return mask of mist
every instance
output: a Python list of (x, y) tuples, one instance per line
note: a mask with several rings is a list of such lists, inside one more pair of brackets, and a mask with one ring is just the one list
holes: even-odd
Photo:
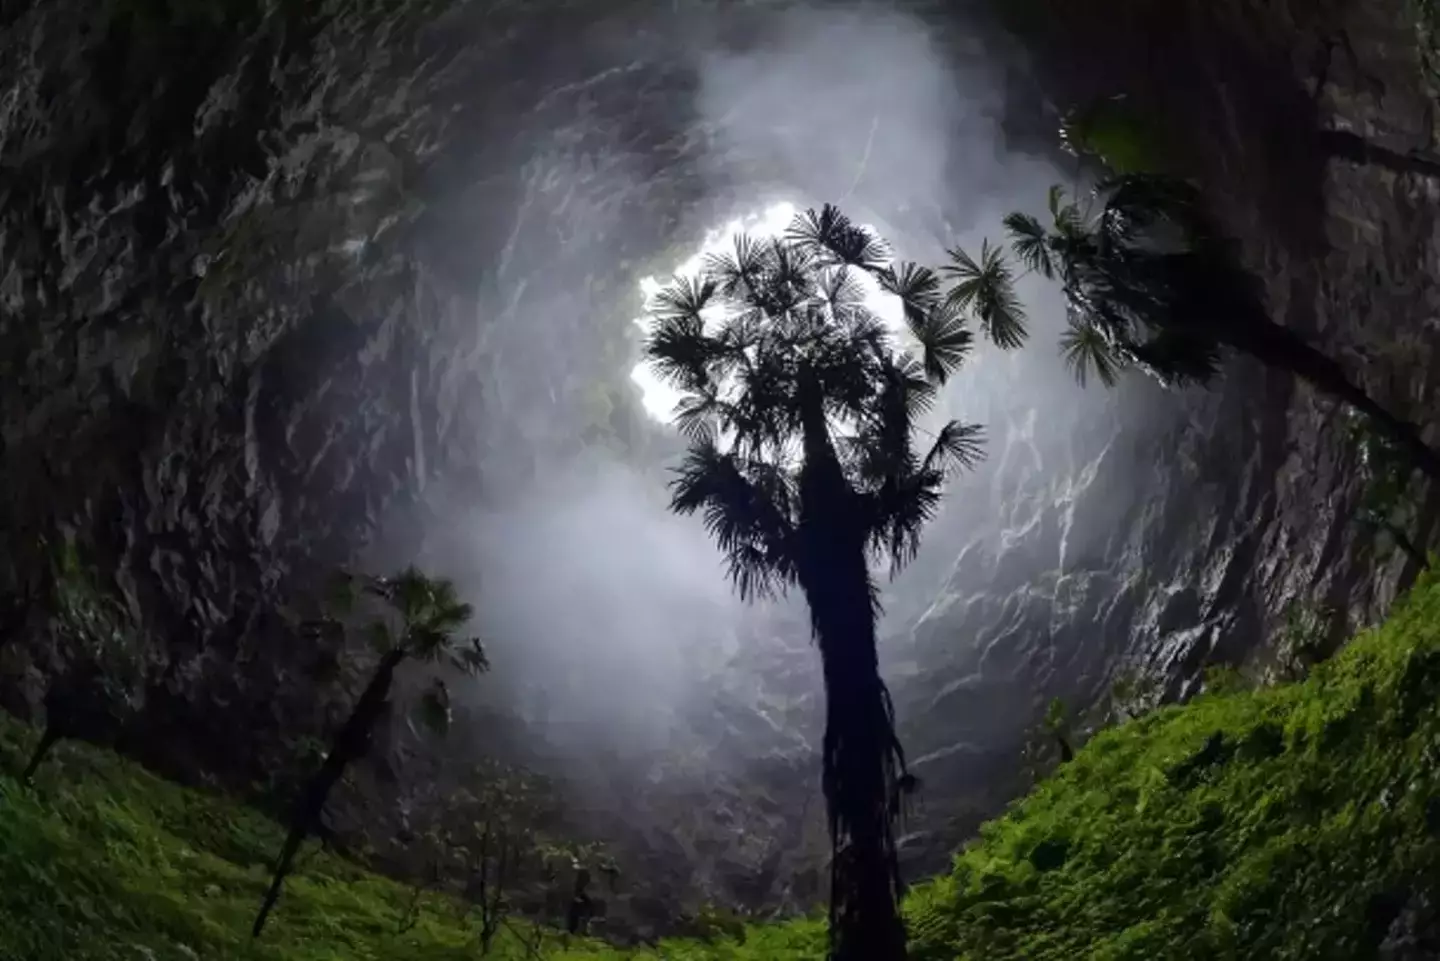
[(554, 744), (578, 751), (621, 746), (640, 755), (666, 746), (676, 711), (693, 695), (692, 684), (717, 670), (737, 649), (739, 627), (746, 614), (730, 591), (719, 558), (698, 523), (669, 513), (653, 478), (615, 461), (596, 458), (580, 473), (561, 475), (497, 509), (478, 509), (454, 517), (434, 560), (460, 583), (477, 608), (476, 626), (491, 645), (496, 675), (479, 683), (502, 689), (525, 724)]
[[(609, 28), (579, 39), (594, 77), (555, 86), (517, 139), (527, 150), (519, 178), (525, 189), (512, 220), (475, 225), (495, 234), (501, 260), (479, 286), (475, 342), (459, 348), (487, 365), (479, 425), (487, 447), (504, 453), (481, 464), (474, 491), (451, 483), (420, 554), (427, 568), (453, 578), (474, 607), (494, 668), (460, 693), (518, 717), (541, 750), (650, 764), (658, 756), (715, 735), (717, 699), (805, 703), (799, 718), (772, 723), (741, 749), (749, 758), (818, 743), (820, 674), (796, 599), (770, 606), (740, 604), (699, 518), (669, 513), (664, 472), (681, 448), (669, 429), (646, 413), (630, 372), (639, 360), (643, 278), (666, 279), (715, 229), (783, 202), (802, 208), (832, 202), (891, 241), (899, 258), (937, 265), (950, 245), (975, 250), (1011, 209), (1036, 209), (1062, 173), (1041, 159), (1006, 153), (999, 125), (1006, 98), (999, 73), (979, 44), (938, 38), (925, 23), (893, 7), (801, 8), (744, 12), (747, 28), (739, 40), (720, 14), (657, 13), (649, 29)], [(988, 423), (1043, 393), (1075, 395), (1050, 346), (1061, 316), (1056, 295), (1026, 282), (1037, 346), (1013, 356), (982, 350), (946, 395), (940, 414)], [(627, 450), (596, 443), (577, 456), (552, 451), (544, 438), (569, 415), (563, 393), (587, 377), (619, 387), (630, 444)], [(888, 586), (886, 634), (899, 634), (925, 611), (957, 548), (942, 517), (913, 573)], [(681, 83), (672, 68), (632, 90), (660, 47), (684, 60)], [(513, 463), (541, 463), (541, 483), (499, 483)], [(623, 357), (599, 360), (616, 337), (627, 345)], [(673, 126), (643, 138), (634, 127), (642, 122)], [(663, 163), (646, 144), (658, 138), (670, 146)], [(628, 99), (610, 90), (631, 83)]]

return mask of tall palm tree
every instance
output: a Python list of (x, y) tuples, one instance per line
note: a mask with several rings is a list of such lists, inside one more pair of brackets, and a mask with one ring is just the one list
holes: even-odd
[(1067, 298), (1069, 329), (1061, 338), (1062, 355), (1081, 384), (1092, 374), (1109, 387), (1127, 367), (1139, 367), (1167, 383), (1206, 383), (1214, 377), (1227, 353), (1239, 353), (1295, 375), (1368, 417), (1378, 430), (1400, 447), (1429, 477), (1440, 478), (1440, 453), (1425, 443), (1419, 429), (1375, 400), (1335, 361), (1296, 332), (1269, 319), (1260, 280), (1242, 267), (1233, 243), (1213, 225), (1195, 188), (1186, 182), (1154, 174), (1130, 174), (1113, 178), (1097, 186), (1095, 203), (1084, 209), (1056, 186), (1049, 196), (1049, 225), (1026, 213), (1013, 213), (1005, 219), (1014, 254), (1028, 269), (1060, 283)]
[[(959, 368), (973, 346), (964, 311), (943, 297), (938, 275), (914, 264), (891, 265), (888, 247), (871, 232), (830, 206), (798, 215), (782, 237), (766, 241), (740, 235), (730, 252), (709, 256), (696, 276), (677, 276), (648, 306), (653, 325), (645, 350), (657, 373), (682, 393), (674, 416), (690, 447), (671, 484), (673, 511), (700, 514), (726, 559), (729, 574), (744, 599), (769, 596), (798, 586), (807, 603), (821, 657), (827, 700), (822, 779), (832, 846), (830, 911), (831, 957), (840, 961), (894, 961), (906, 955), (894, 828), (905, 790), (914, 785), (896, 734), (891, 701), (878, 669), (875, 633), (880, 604), (870, 562), (883, 559), (896, 571), (916, 554), (922, 525), (936, 512), (949, 472), (975, 464), (981, 455), (981, 427), (953, 420), (942, 426), (922, 452), (913, 445), (919, 418), (934, 406), (940, 386)], [(961, 279), (988, 329), (1011, 333), (1005, 317), (1006, 266), (993, 258)], [(873, 284), (898, 299), (917, 353), (905, 350), (867, 302)]]
[(334, 739), (321, 766), (302, 791), (291, 816), (289, 832), (276, 863), (274, 876), (251, 932), (258, 938), (281, 892), (282, 886), (306, 837), (317, 831), (328, 795), (342, 779), (349, 765), (367, 755), (375, 728), (385, 715), (397, 670), (407, 661), (446, 665), (473, 677), (489, 668), (479, 640), (455, 637), (473, 615), (471, 606), (459, 600), (454, 585), (448, 580), (429, 578), (412, 567), (391, 578), (346, 578), (337, 613), (344, 617), (355, 600), (356, 588), (384, 603), (388, 610), (367, 623), (366, 635), (381, 656), (364, 691)]

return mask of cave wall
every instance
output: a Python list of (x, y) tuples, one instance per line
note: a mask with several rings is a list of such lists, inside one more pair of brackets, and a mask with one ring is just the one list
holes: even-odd
[[(584, 3), (414, 6), (406, 15), (336, 1), (329, 17), (286, 19), (284, 6), (256, 3), (220, 37), (197, 23), (171, 34), (80, 3), (52, 2), (4, 20), (6, 109), (0, 115), (0, 249), (8, 259), (0, 285), (1, 589), (12, 603), (0, 664), (7, 707), (34, 712), (46, 673), (64, 665), (32, 604), (45, 579), (37, 539), (72, 531), (155, 651), (150, 699), (130, 748), (170, 773), (248, 784), (271, 763), (262, 746), (322, 725), (344, 698), (311, 679), (316, 652), (298, 642), (281, 606), (335, 563), (361, 558), (378, 565), (424, 553), (423, 533), (475, 499), (496, 504), (597, 442), (653, 467), (672, 452), (621, 391), (597, 409), (593, 393), (628, 362), (624, 309), (637, 268), (794, 175), (785, 152), (708, 156), (718, 131), (695, 126), (696, 51), (754, 46), (785, 5), (682, 5), (637, 27), (628, 7)], [(1339, 607), (1336, 635), (1377, 618), (1407, 574), (1350, 522), (1357, 492), (1332, 405), (1285, 378), (1237, 361), (1214, 391), (1176, 394), (1139, 380), (1112, 394), (1073, 391), (1043, 345), (1034, 359), (986, 363), (990, 458), (955, 491), (913, 571), (887, 591), (886, 662), (910, 754), (927, 787), (911, 844), (923, 869), (1020, 787), (1018, 749), (1045, 699), (1096, 702), (1121, 665), (1156, 668), (1183, 697), (1207, 663), (1257, 658), (1293, 596)], [(916, 4), (941, 47), (969, 66), (1004, 50), (1000, 68), (962, 75), (982, 103), (955, 131), (1001, 121), (1015, 155), (984, 187), (997, 193), (1055, 170), (1041, 130), (1074, 101), (1123, 92), (1178, 123), (1166, 131), (1266, 275), (1275, 312), (1351, 362), (1375, 392), (1423, 421), (1434, 411), (1434, 185), (1325, 161), (1311, 135), (1319, 124), (1345, 125), (1402, 150), (1433, 140), (1412, 19), (1400, 0), (1290, 10), (1281, 3), (1135, 3), (1108, 17), (1080, 3), (1005, 42), (981, 5)], [(594, 802), (593, 820), (637, 846), (666, 883), (757, 906), (798, 905), (815, 894), (817, 811), (788, 816), (813, 789), (816, 677), (805, 638), (758, 626), (755, 656), (738, 659), (684, 725), (685, 762), (656, 768), (642, 809), (626, 809), (629, 781)], [(941, 210), (900, 183), (855, 200), (926, 256), (1001, 209)], [(1346, 28), (1357, 58), (1337, 68), (1318, 101), (1308, 96), (1320, 36)], [(819, 198), (848, 189), (850, 173), (804, 185)], [(743, 827), (758, 842), (743, 850), (723, 842)], [(159, 84), (158, 63), (182, 78)]]
[[(934, 855), (961, 840), (1025, 782), (1020, 755), (1050, 697), (1062, 697), (1075, 710), (1104, 704), (1109, 686), (1122, 670), (1138, 669), (1164, 679), (1168, 699), (1194, 693), (1208, 665), (1265, 665), (1290, 603), (1325, 609), (1332, 643), (1379, 619), (1415, 571), (1355, 521), (1360, 473), (1334, 403), (1287, 377), (1237, 359), (1211, 391), (1164, 395), (1144, 382), (1123, 385), (1118, 409), (1149, 409), (1157, 416), (1147, 424), (1100, 417), (1079, 425), (1042, 406), (1031, 433), (1015, 435), (976, 492), (968, 544), (960, 522), (940, 538), (963, 545), (933, 607), (909, 623), (897, 624), (889, 658), (906, 742), (934, 800), (913, 827), (916, 870), (939, 869), (945, 858)], [(1056, 115), (1097, 95), (1138, 99), (1171, 143), (1181, 172), (1198, 177), (1266, 283), (1274, 315), (1341, 358), (1375, 396), (1425, 427), (1435, 418), (1436, 184), (1325, 158), (1312, 133), (1321, 126), (1356, 131), (1400, 152), (1433, 147), (1433, 101), (1412, 8), (1402, 2), (1286, 7), (1280, 4), (1119, 4), (1128, 14), (1096, 22), (1093, 5), (1077, 4), (1030, 38), (1036, 84), (1050, 91)], [(1073, 461), (1056, 473), (1027, 464), (1037, 432), (1041, 448), (1073, 438)], [(1338, 53), (1317, 98), (1318, 50), (1331, 35), (1347, 40), (1354, 57)], [(1424, 510), (1419, 537), (1429, 539), (1434, 507)], [(983, 524), (990, 515), (1005, 518), (998, 531)]]

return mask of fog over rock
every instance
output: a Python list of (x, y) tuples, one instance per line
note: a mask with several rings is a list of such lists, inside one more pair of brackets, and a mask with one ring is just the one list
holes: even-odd
[[(156, 650), (157, 672), (132, 750), (164, 769), (245, 784), (258, 778), (282, 732), (332, 720), (344, 697), (311, 687), (308, 650), (278, 612), (340, 562), (382, 571), (412, 561), (455, 579), (475, 608), (495, 670), (455, 691), (460, 702), (505, 720), (507, 749), (565, 779), (585, 828), (613, 841), (633, 876), (691, 906), (708, 897), (759, 909), (802, 907), (819, 895), (824, 843), (818, 788), (819, 666), (798, 601), (747, 607), (734, 598), (699, 520), (669, 515), (664, 484), (681, 442), (646, 414), (629, 374), (639, 355), (640, 279), (672, 270), (717, 226), (777, 203), (835, 203), (881, 232), (903, 258), (936, 264), (950, 245), (974, 250), (1012, 208), (1039, 209), (1049, 184), (1078, 176), (1062, 155), (1021, 153), (1015, 131), (1056, 111), (1033, 90), (1078, 65), (1028, 62), (978, 11), (942, 4), (450, 4), (438, 15), (376, 14), (396, 43), (377, 54), (369, 20), (340, 16), (306, 36), (257, 20), (208, 60), (198, 51), (176, 61), (196, 77), (149, 113), (150, 87), (104, 86), (60, 50), (86, 5), (59, 1), (5, 23), (0, 155), (17, 174), (0, 185), (0, 249), (16, 254), (0, 282), (4, 472), (0, 588), (23, 601), (36, 579), (35, 537), (69, 530), (107, 571)], [(1153, 669), (1182, 697), (1207, 663), (1256, 657), (1291, 596), (1325, 601), (1354, 623), (1373, 619), (1405, 576), (1349, 522), (1356, 494), (1330, 406), (1284, 379), (1236, 362), (1212, 393), (1170, 393), (1138, 377), (1112, 392), (1073, 385), (1051, 345), (1063, 317), (1056, 293), (1027, 278), (1035, 346), (1011, 355), (982, 348), (945, 397), (942, 412), (986, 425), (988, 459), (956, 484), (914, 564), (885, 588), (882, 655), (908, 752), (925, 785), (906, 848), (915, 871), (943, 866), (951, 847), (1022, 785), (1021, 744), (1050, 696), (1091, 705), (1122, 668)], [(1434, 221), (1423, 187), (1348, 168), (1329, 172), (1329, 251), (1316, 267), (1266, 223), (1244, 223), (1247, 255), (1265, 270), (1278, 313), (1385, 375), (1419, 414), (1435, 409), (1429, 369), (1375, 347), (1389, 340), (1429, 358), (1437, 332), (1406, 320), (1433, 316)], [(51, 659), (19, 603), (1, 666), (7, 705), (32, 711)], [(1421, 136), (1415, 105), (1353, 95), (1359, 79), (1335, 77), (1324, 109), (1401, 142)], [(1357, 12), (1357, 49), (1373, 74), (1413, 69), (1399, 43)], [(49, 91), (69, 88), (114, 100), (65, 114)]]

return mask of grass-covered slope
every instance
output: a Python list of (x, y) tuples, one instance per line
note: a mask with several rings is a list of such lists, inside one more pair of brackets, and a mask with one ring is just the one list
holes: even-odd
[[(355, 959), (426, 961), (476, 957), (475, 924), (462, 921), (453, 903), (427, 898), (413, 929), (400, 931), (411, 892), (324, 854), (305, 854), (302, 872), (291, 879), (262, 939), (252, 941), (249, 930), (268, 879), (268, 865), (283, 840), (280, 827), (255, 813), (211, 795), (171, 785), (106, 752), (73, 744), (60, 747), (29, 789), (12, 777), (34, 734), (0, 714), (0, 890), (0, 961), (163, 961), (241, 959), (304, 961)], [(490, 957), (505, 961), (526, 956), (512, 938), (503, 932)], [(545, 956), (568, 958), (556, 945)]]
[[(1440, 903), (1440, 579), (1421, 582), (1384, 627), (1360, 638), (1303, 684), (1239, 694), (1206, 696), (1105, 732), (957, 858), (954, 873), (916, 889), (908, 904), (917, 961), (1167, 958), (1357, 959), (1374, 956), (1393, 917), (1417, 894)], [(104, 752), (70, 746), (28, 791), (0, 774), (0, 960), (108, 959), (428, 959), (477, 957), (472, 930), (445, 901), (430, 900), (413, 930), (398, 931), (408, 891), (323, 855), (312, 858), (293, 881), (262, 941), (247, 935), (280, 834), (274, 823), (219, 799), (166, 784)], [(672, 961), (811, 961), (823, 955), (823, 926), (808, 921), (750, 929), (743, 943), (670, 942), (657, 953), (552, 944), (544, 956), (569, 961), (662, 957)], [(32, 734), (11, 722), (0, 722), (0, 764), (12, 771)], [(525, 953), (506, 940), (491, 956), (508, 961)]]
[(957, 858), (954, 874), (917, 891), (911, 901), (912, 929), (921, 961), (1104, 958), (1358, 959), (1374, 956), (1391, 922), (1414, 894), (1440, 895), (1440, 580), (1423, 580), (1383, 627), (1364, 635), (1304, 683), (1248, 693), (1206, 696), (1105, 732), (1004, 818), (986, 827), (982, 839)]

